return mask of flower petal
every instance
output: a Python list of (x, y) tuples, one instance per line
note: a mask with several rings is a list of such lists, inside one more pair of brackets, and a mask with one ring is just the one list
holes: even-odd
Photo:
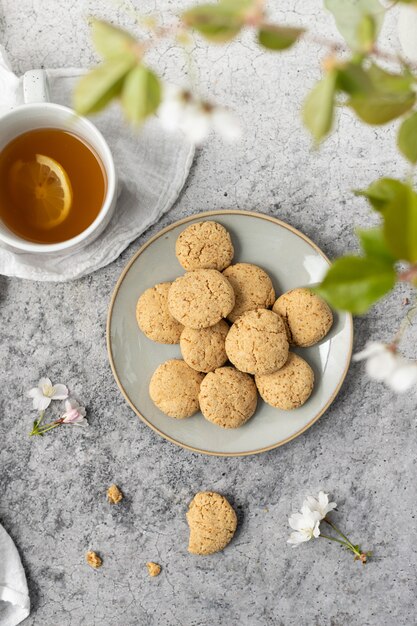
[(44, 396), (38, 386), (27, 391), (26, 394), (27, 396), (32, 398), (40, 396)]
[(51, 402), (50, 398), (45, 396), (40, 393), (37, 397), (33, 397), (33, 408), (37, 410), (42, 411), (46, 410), (49, 406)]
[(304, 542), (309, 540), (308, 537), (297, 531), (292, 533), (287, 541), (287, 543), (294, 545), (292, 546), (294, 547)]
[(184, 108), (180, 101), (165, 101), (167, 102), (162, 102), (158, 110), (158, 116), (160, 120), (162, 126), (167, 130), (172, 132), (180, 127), (182, 118), (184, 113)]
[(328, 496), (328, 494), (326, 494), (322, 491), (320, 491), (318, 495), (318, 501), (321, 507), (323, 507), (323, 508), (327, 506), (329, 501)]
[(219, 107), (220, 108), (215, 108), (212, 114), (212, 122), (214, 130), (218, 132), (226, 141), (232, 142), (240, 139), (242, 133), (240, 125), (236, 115), (232, 112), (226, 109)]
[(51, 399), (56, 400), (63, 400), (67, 398), (68, 396), (68, 389), (65, 385), (61, 384), (54, 384), (53, 387), (54, 392), (52, 396), (51, 395)]
[(303, 515), (299, 513), (294, 513), (296, 514), (292, 514), (288, 521), (290, 527), (297, 531), (301, 528), (302, 528), (304, 521), (304, 517)]
[(202, 107), (195, 104), (189, 104), (184, 111), (184, 115), (181, 124), (181, 128), (189, 140), (194, 143), (198, 144), (206, 139), (210, 131), (210, 121), (209, 114), (203, 111)]
[(397, 359), (396, 355), (387, 349), (385, 351), (371, 357), (367, 361), (366, 366), (366, 370), (369, 377), (380, 382), (386, 380), (391, 376), (397, 365)]
[(52, 383), (50, 379), (46, 377), (44, 377), (39, 380), (38, 385), (39, 389), (44, 389), (42, 388), (46, 386), (48, 387), (52, 387)]
[(404, 360), (403, 362), (398, 365), (386, 381), (386, 384), (394, 391), (398, 393), (402, 393), (408, 390), (412, 387), (417, 384), (417, 363)]
[(367, 343), (364, 349), (358, 353), (354, 354), (352, 358), (353, 361), (358, 361), (365, 360), (373, 356), (383, 353), (386, 349), (386, 345), (381, 342), (367, 342)]
[(87, 419), (84, 418), (79, 421), (74, 423), (75, 426), (79, 426), (84, 427), (89, 425)]

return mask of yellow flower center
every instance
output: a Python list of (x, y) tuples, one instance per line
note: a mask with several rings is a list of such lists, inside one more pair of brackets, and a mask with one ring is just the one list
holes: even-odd
[(54, 387), (47, 384), (46, 384), (42, 386), (42, 391), (44, 396), (49, 397), (53, 396), (55, 391)]

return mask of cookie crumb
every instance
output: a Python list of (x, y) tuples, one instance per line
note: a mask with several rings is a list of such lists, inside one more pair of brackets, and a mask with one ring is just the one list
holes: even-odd
[(154, 577), (158, 576), (160, 574), (161, 570), (162, 569), (160, 565), (154, 562), (147, 562), (146, 564), (148, 571), (149, 576)]
[(405, 305), (409, 305), (410, 303), (410, 302), (409, 298), (405, 297), (407, 298), (404, 298), (402, 304)]
[(117, 485), (113, 484), (108, 488), (107, 493), (107, 499), (110, 504), (116, 504), (120, 502), (123, 498), (123, 494), (122, 492)]
[(86, 561), (89, 566), (95, 569), (101, 568), (102, 564), (102, 560), (98, 554), (96, 552), (92, 551), (88, 551), (86, 555)]

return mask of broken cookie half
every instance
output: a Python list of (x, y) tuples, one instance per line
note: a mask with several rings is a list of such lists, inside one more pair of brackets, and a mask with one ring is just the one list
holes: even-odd
[(188, 551), (193, 554), (204, 555), (212, 554), (222, 550), (227, 546), (233, 537), (237, 526), (237, 517), (234, 510), (226, 498), (215, 492), (199, 492), (194, 497), (189, 506), (189, 509), (186, 516), (190, 531)]

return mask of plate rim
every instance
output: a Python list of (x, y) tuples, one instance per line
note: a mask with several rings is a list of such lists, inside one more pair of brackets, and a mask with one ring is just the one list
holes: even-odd
[(350, 343), (347, 363), (337, 387), (323, 408), (303, 427), (294, 434), (275, 444), (254, 450), (239, 452), (218, 452), (200, 449), (178, 441), (155, 426), (140, 412), (130, 399), (119, 378), (114, 362), (110, 338), (110, 330), (116, 297), (126, 275), (138, 257), (156, 240), (173, 229), (196, 219), (225, 215), (244, 215), (272, 222), (288, 230), (308, 243), (330, 264), (330, 260), (320, 248), (307, 236), (296, 228), (274, 216), (254, 211), (221, 209), (196, 213), (176, 221), (160, 230), (141, 246), (128, 262), (120, 274), (112, 293), (108, 310), (106, 326), (106, 343), (108, 356), (113, 376), (125, 400), (137, 416), (149, 427), (160, 436), (174, 444), (190, 451), (211, 456), (228, 457), (240, 457), (260, 454), (283, 446), (301, 435), (317, 422), (335, 400), (344, 382), (350, 366), (353, 347), (353, 315), (345, 311), (348, 319), (350, 331)]

